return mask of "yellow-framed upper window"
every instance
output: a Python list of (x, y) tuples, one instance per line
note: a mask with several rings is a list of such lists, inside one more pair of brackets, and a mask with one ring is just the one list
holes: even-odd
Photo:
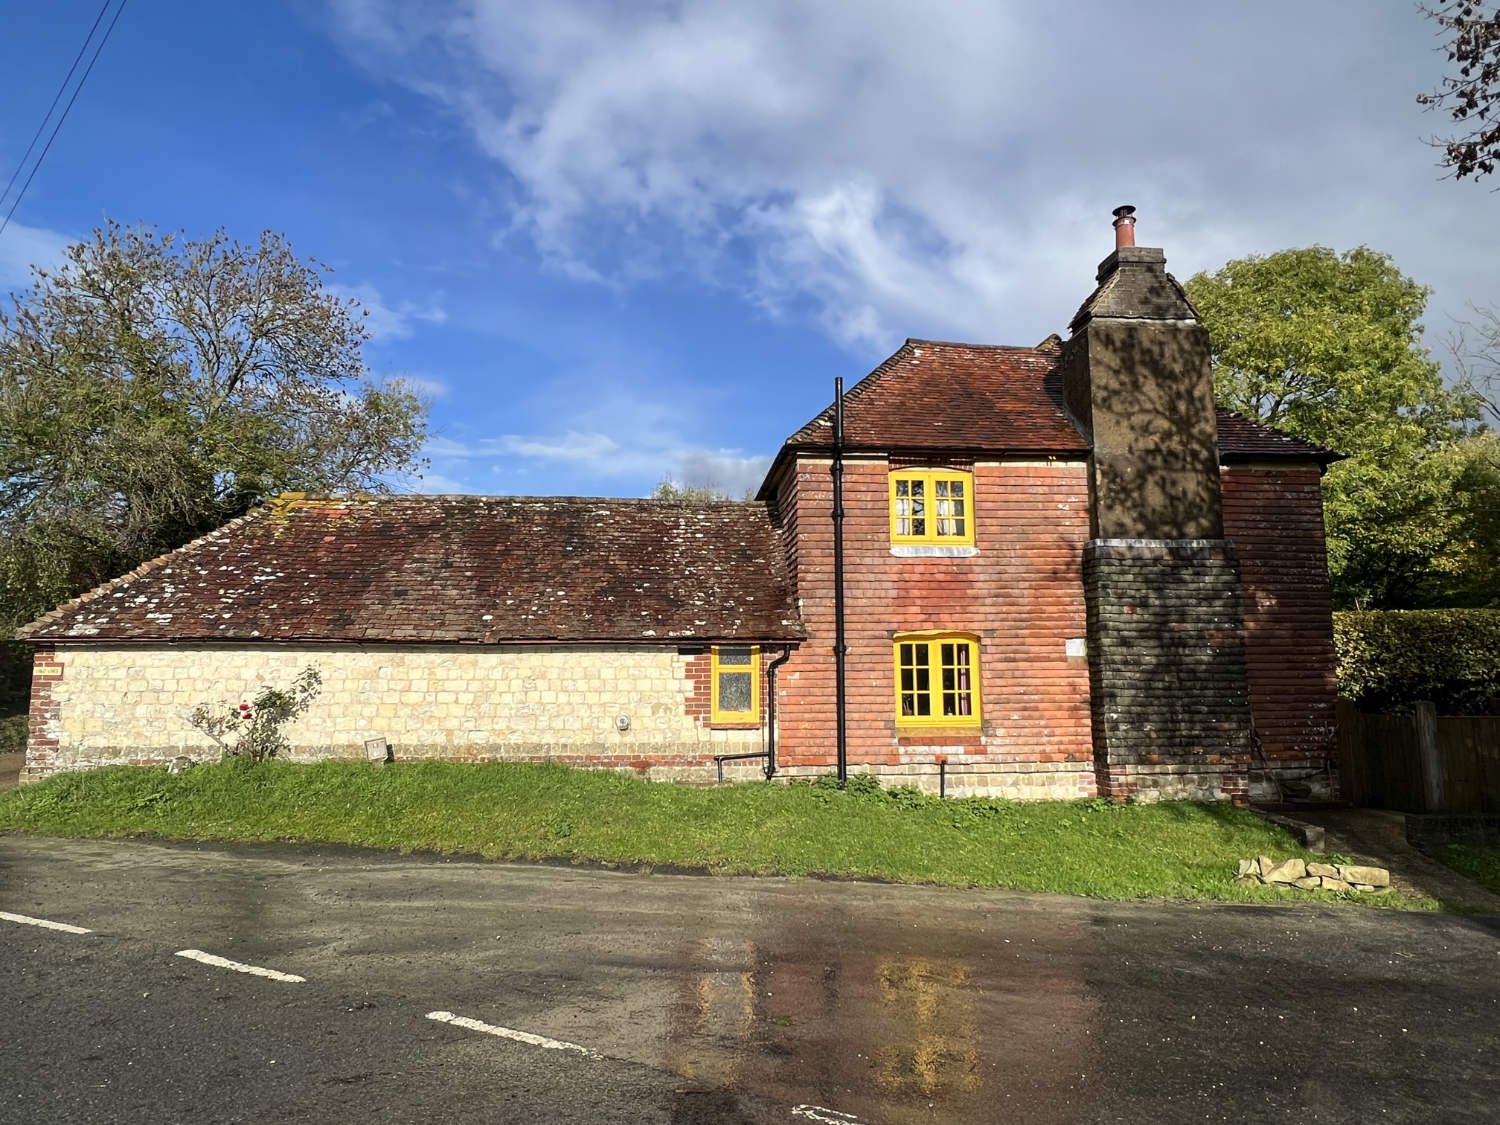
[(974, 539), (972, 509), (972, 474), (963, 470), (903, 470), (892, 472), (889, 479), (891, 540), (895, 544), (973, 545)]
[(711, 722), (716, 723), (759, 723), (760, 682), (758, 646), (715, 646), (712, 650), (712, 691)]
[(897, 725), (928, 726), (979, 726), (981, 721), (979, 647), (976, 639), (961, 634), (921, 633), (900, 635), (894, 639), (895, 689), (895, 712)]

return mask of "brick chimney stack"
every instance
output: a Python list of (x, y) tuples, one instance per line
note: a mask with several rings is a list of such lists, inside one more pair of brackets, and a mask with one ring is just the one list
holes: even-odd
[(1250, 729), (1239, 572), (1233, 545), (1224, 538), (1216, 415), (1208, 335), (1180, 284), (1166, 270), (1163, 250), (1135, 245), (1133, 206), (1114, 209), (1115, 250), (1099, 265), (1096, 289), (1075, 315), (1061, 361), (1065, 406), (1088, 439), (1091, 536), (1083, 555), (1094, 748), (1101, 792), (1117, 798), (1134, 795), (1205, 799), (1237, 798), (1247, 793)]

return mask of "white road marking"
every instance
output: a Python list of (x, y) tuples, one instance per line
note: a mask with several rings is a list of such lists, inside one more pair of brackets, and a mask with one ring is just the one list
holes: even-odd
[(92, 932), (88, 929), (68, 924), (23, 915), (0, 911), (0, 920), (40, 927), (77, 935), (88, 934)]
[(209, 965), (289, 983), (302, 983), (306, 981), (304, 977), (235, 961), (195, 949), (178, 950), (175, 955), (200, 962)]
[(801, 1117), (829, 1125), (859, 1125), (859, 1119), (852, 1115), (814, 1105), (803, 1104), (794, 1107), (791, 1114), (795, 1117)]
[(475, 1019), (459, 1016), (447, 1011), (436, 1011), (426, 1014), (429, 1019), (547, 1049), (576, 1052), (593, 1059), (603, 1059), (603, 1055), (577, 1044), (556, 1040), (513, 1029), (485, 1023)]

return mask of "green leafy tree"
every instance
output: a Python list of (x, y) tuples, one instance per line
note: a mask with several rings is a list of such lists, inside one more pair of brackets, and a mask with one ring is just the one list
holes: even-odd
[(1469, 478), (1469, 461), (1457, 451), (1479, 414), (1479, 399), (1470, 389), (1449, 389), (1420, 338), (1428, 290), (1402, 274), (1388, 256), (1363, 246), (1341, 254), (1321, 246), (1232, 261), (1216, 273), (1195, 275), (1186, 286), (1210, 334), (1216, 368), (1216, 394), (1222, 405), (1349, 456), (1326, 473), (1324, 488), (1331, 572), (1337, 601), (1352, 606), (1406, 606), (1422, 604), (1465, 581), (1455, 570), (1466, 553), (1458, 547), (1468, 533), (1465, 504), (1455, 502), (1455, 494)]
[(1455, 72), (1444, 76), (1435, 91), (1418, 95), (1417, 101), (1431, 109), (1445, 111), (1457, 128), (1453, 136), (1432, 141), (1443, 153), (1442, 166), (1452, 169), (1455, 178), (1480, 177), (1493, 173), (1500, 154), (1500, 5), (1479, 0), (1437, 0), (1436, 6), (1419, 9), (1439, 26), (1446, 39), (1445, 50)]
[(731, 499), (726, 493), (711, 484), (699, 485), (680, 484), (669, 477), (658, 482), (651, 494), (650, 499), (696, 503), (703, 503)]
[(358, 305), (323, 288), (323, 265), (297, 258), (283, 237), (268, 231), (251, 245), (234, 241), (221, 231), (200, 242), (111, 222), (69, 250), (57, 271), (35, 269), (31, 288), (0, 307), (0, 634), (66, 598), (211, 529), (280, 490), (380, 490), (389, 476), (418, 469), (426, 425), (423, 405), (400, 385), (372, 383), (360, 350), (367, 337)]

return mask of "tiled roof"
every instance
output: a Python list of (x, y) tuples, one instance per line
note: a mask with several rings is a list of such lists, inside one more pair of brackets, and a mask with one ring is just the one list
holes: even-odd
[(1227, 409), (1217, 408), (1218, 439), (1222, 459), (1227, 462), (1241, 462), (1263, 460), (1289, 460), (1314, 461), (1325, 465), (1344, 459), (1344, 455), (1320, 445), (1285, 433)]
[(654, 643), (676, 640), (795, 640), (804, 636), (787, 581), (782, 548), (763, 504), (738, 502), (699, 504), (645, 500), (455, 496), (308, 497), (291, 493), (40, 618), (19, 632), (27, 639), (411, 641), (415, 642), (596, 641)]
[[(908, 339), (896, 352), (845, 393), (844, 426), (846, 446), (858, 448), (913, 448), (1086, 453), (1088, 445), (1064, 411), (1057, 350), (964, 344)], [(789, 446), (831, 447), (833, 431), (833, 409), (831, 405), (786, 441)]]
[[(1058, 347), (1050, 340), (1035, 348), (1005, 347), (910, 339), (845, 394), (845, 444), (852, 449), (958, 450), (1057, 456), (1084, 456), (1090, 445), (1064, 409)], [(1220, 452), (1225, 461), (1288, 459), (1329, 463), (1340, 455), (1222, 409), (1218, 411)], [(831, 405), (787, 440), (785, 450), (832, 448), (834, 411)]]

